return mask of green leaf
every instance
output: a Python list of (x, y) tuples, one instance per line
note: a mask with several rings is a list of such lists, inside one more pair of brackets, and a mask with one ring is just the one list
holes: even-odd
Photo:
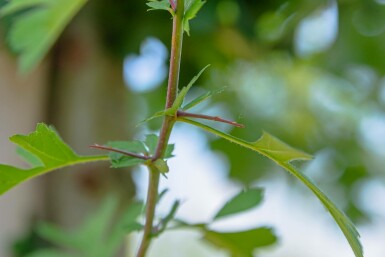
[[(153, 155), (155, 154), (157, 144), (158, 144), (159, 137), (157, 135), (153, 134), (150, 134), (146, 136), (145, 143), (147, 147), (150, 154)], [(168, 144), (168, 145), (165, 152), (164, 157), (165, 158), (167, 159), (173, 157), (173, 153), (175, 145), (173, 144)]]
[(139, 231), (143, 229), (143, 225), (137, 222), (138, 217), (142, 214), (144, 208), (144, 204), (141, 202), (135, 202), (130, 204), (128, 208), (123, 214), (119, 225), (117, 228), (118, 231), (121, 226), (126, 234), (136, 231)]
[[(28, 9), (28, 11), (18, 16), (12, 21), (12, 25), (8, 34), (8, 41), (13, 50), (19, 54), (19, 65), (22, 72), (30, 71), (37, 63), (41, 61), (68, 23), (79, 10), (88, 0), (11, 0), (8, 4), (4, 6), (0, 12), (0, 16), (11, 15)], [(31, 7), (37, 7), (31, 9)]]
[(161, 220), (159, 225), (158, 226), (158, 230), (154, 235), (154, 236), (158, 236), (164, 232), (166, 230), (169, 223), (169, 222), (173, 220), (180, 205), (180, 201), (179, 200), (175, 200), (168, 214)]
[(259, 140), (253, 143), (253, 148), (256, 149), (264, 155), (269, 158), (276, 162), (283, 163), (288, 163), (295, 160), (308, 160), (312, 159), (312, 156), (308, 154), (294, 148), (288, 145), (275, 137), (271, 135), (264, 131)]
[[(51, 242), (66, 249), (69, 249), (81, 256), (92, 257), (97, 257), (114, 256), (123, 242), (128, 232), (141, 229), (141, 225), (136, 221), (138, 217), (142, 212), (143, 208), (143, 204), (138, 202), (130, 204), (120, 217), (116, 218), (116, 214), (118, 210), (118, 203), (117, 198), (113, 196), (109, 196), (102, 203), (99, 209), (86, 219), (84, 223), (79, 226), (75, 231), (66, 231), (53, 225), (46, 223), (42, 223), (38, 228), (38, 232), (42, 237)], [(117, 220), (118, 222), (112, 223), (113, 220)]]
[(177, 96), (174, 102), (172, 107), (169, 109), (172, 109), (175, 114), (177, 110), (181, 107), (186, 96), (188, 92), (194, 84), (199, 78), (202, 74), (210, 65), (206, 65), (196, 76), (195, 75), (186, 87), (182, 88), (182, 89)]
[(256, 189), (251, 189), (244, 191), (242, 191), (227, 202), (219, 211), (216, 215), (215, 214), (214, 220), (239, 213), (248, 210), (257, 206), (260, 204), (263, 198), (263, 189), (259, 188), (254, 188)]
[(210, 91), (194, 99), (184, 106), (183, 105), (182, 110), (186, 111), (194, 107), (204, 101), (211, 97), (213, 95), (212, 91)]
[(149, 11), (152, 10), (164, 10), (169, 11), (173, 16), (174, 12), (171, 7), (170, 9), (170, 4), (169, 0), (163, 0), (159, 1), (155, 0), (149, 0), (149, 2), (145, 4), (150, 7)]
[[(151, 134), (147, 135), (145, 141), (143, 142), (137, 140), (129, 141), (117, 141), (109, 142), (107, 145), (113, 148), (134, 153), (141, 154), (148, 156), (154, 155), (155, 153), (157, 144), (159, 139), (157, 135)], [(111, 161), (111, 167), (116, 168), (121, 168), (126, 167), (133, 166), (146, 163), (146, 160), (141, 159), (125, 155), (120, 153), (114, 152), (110, 152), (109, 156)], [(164, 157), (165, 159), (173, 157), (172, 153), (174, 149), (174, 144), (169, 144), (166, 149)], [(165, 170), (165, 166), (160, 167), (163, 170)], [(159, 165), (163, 165), (160, 162)]]
[(3, 17), (7, 15), (11, 15), (14, 13), (31, 8), (35, 8), (44, 7), (51, 0), (26, 0), (22, 1), (18, 0), (11, 0), (5, 6), (4, 5), (0, 11), (0, 17)]
[(23, 160), (27, 163), (31, 165), (31, 168), (41, 167), (44, 166), (44, 165), (39, 158), (38, 159), (35, 155), (20, 147), (17, 147), (16, 150), (16, 152), (22, 160)]
[(168, 192), (170, 190), (167, 188), (164, 189), (158, 194), (157, 201), (158, 204)]
[(61, 251), (53, 249), (46, 249), (44, 250), (39, 250), (30, 254), (29, 254), (24, 257), (73, 257), (73, 255), (71, 254), (65, 253)]
[[(166, 115), (171, 116), (176, 116), (176, 112), (180, 109), (186, 96), (188, 92), (194, 84), (199, 78), (202, 74), (210, 65), (206, 65), (196, 76), (195, 75), (186, 87), (182, 88), (182, 89), (177, 96), (171, 108), (157, 112), (148, 118), (138, 123), (137, 127), (138, 126), (142, 125), (142, 124), (152, 120)], [(203, 99), (196, 99), (189, 103), (189, 108), (186, 108), (186, 106), (182, 109), (186, 110), (198, 104), (210, 96), (212, 95), (206, 96), (208, 94), (205, 94)]]
[(157, 118), (162, 117), (166, 115), (167, 115), (167, 110), (162, 110), (157, 112), (151, 116), (141, 121), (136, 125), (137, 127), (140, 126), (145, 123)]
[(202, 95), (194, 99), (190, 102), (184, 106), (181, 109), (185, 111), (190, 109), (201, 103), (211, 97), (215, 94), (217, 94), (223, 92), (223, 89), (219, 89), (214, 91), (209, 91)]
[(202, 8), (205, 3), (205, 1), (199, 0), (186, 0), (185, 3), (185, 12), (183, 22), (184, 29), (189, 36), (189, 33), (190, 29), (189, 22), (194, 18), (195, 18), (200, 9)]
[(60, 168), (77, 164), (104, 160), (108, 160), (108, 156), (82, 156), (78, 155), (67, 145), (63, 141), (54, 129), (40, 122), (37, 126), (35, 131), (27, 135), (16, 135), (11, 137), (10, 140), (19, 146), (21, 149), (24, 160), (25, 158), (33, 168), (27, 169), (23, 169), (7, 165), (0, 164), (0, 195), (21, 183), (35, 177)]
[[(111, 167), (114, 168), (120, 168), (134, 166), (140, 164), (145, 163), (145, 160), (129, 156), (115, 152), (110, 152), (109, 156), (111, 161)], [(118, 141), (108, 142), (107, 145), (114, 148), (121, 150), (135, 153), (148, 155), (148, 152), (143, 143), (143, 142), (136, 140), (132, 141)]]
[(158, 159), (154, 162), (153, 163), (155, 167), (160, 173), (164, 174), (168, 172), (169, 170), (169, 168), (166, 161), (162, 159)]
[(274, 233), (273, 229), (265, 227), (261, 227), (259, 228), (253, 229), (246, 231), (239, 232), (223, 233), (207, 230), (204, 233), (204, 239), (217, 247), (221, 248), (231, 253), (231, 256), (242, 257), (254, 257), (253, 252), (255, 249), (274, 244), (278, 240)]
[(307, 186), (319, 199), (330, 213), (344, 234), (350, 245), (356, 257), (363, 257), (363, 253), (361, 244), (359, 240), (360, 236), (354, 225), (350, 220), (309, 178), (290, 164), (291, 161), (298, 160), (307, 160), (311, 158), (311, 156), (301, 151), (295, 149), (276, 138), (265, 132), (259, 140), (255, 142), (248, 142), (205, 125), (188, 119), (178, 119), (180, 120), (194, 125), (234, 143), (259, 153), (270, 159), (283, 168)]

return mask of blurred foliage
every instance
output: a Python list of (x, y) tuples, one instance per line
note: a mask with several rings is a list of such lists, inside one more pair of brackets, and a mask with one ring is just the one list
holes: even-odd
[[(373, 0), (335, 0), (338, 7), (338, 29), (336, 37), (327, 48), (302, 57), (296, 50), (297, 32), (303, 21), (331, 5), (334, 1), (318, 0), (273, 1), (233, 0), (209, 0), (201, 11), (198, 19), (191, 22), (192, 37), (186, 37), (182, 67), (181, 86), (186, 85), (191, 77), (205, 65), (210, 62), (214, 68), (209, 73), (201, 76), (207, 81), (199, 86), (212, 90), (225, 89), (212, 97), (209, 107), (223, 106), (226, 102), (225, 112), (246, 125), (247, 129), (233, 131), (234, 136), (253, 140), (256, 133), (267, 130), (291, 145), (315, 154), (316, 160), (304, 168), (312, 175), (325, 174), (314, 178), (332, 193), (333, 188), (343, 188), (340, 205), (344, 206), (349, 216), (358, 220), (364, 220), (368, 218), (360, 203), (355, 200), (363, 188), (356, 185), (370, 179), (384, 179), (385, 152), (380, 146), (385, 144), (385, 85), (384, 81), (385, 63), (382, 58), (385, 54), (385, 5)], [(171, 24), (168, 12), (147, 13), (145, 4), (141, 1), (111, 0), (99, 0), (88, 3), (88, 15), (94, 20), (105, 49), (112, 57), (122, 60), (127, 54), (138, 51), (140, 43), (149, 35), (157, 37), (169, 47), (170, 43)], [(223, 152), (231, 162), (230, 178), (248, 184), (270, 174), (271, 164), (252, 153), (221, 140), (212, 139), (211, 148)], [(163, 108), (165, 91), (163, 86), (144, 94), (137, 99), (143, 106), (143, 117)], [(157, 128), (158, 123), (153, 123), (149, 128)], [(192, 90), (200, 92), (198, 87)]]
[[(118, 198), (114, 196), (110, 196), (103, 201), (99, 209), (93, 213), (74, 231), (67, 231), (47, 223), (42, 223), (37, 226), (37, 233), (40, 237), (53, 244), (52, 248), (40, 249), (28, 255), (23, 256), (36, 257), (77, 256), (99, 257), (115, 256), (122, 245), (124, 239), (128, 233), (142, 229), (142, 225), (136, 221), (138, 217), (142, 212), (143, 204), (138, 202), (130, 204), (125, 210), (118, 212)], [(117, 218), (116, 213), (120, 213)]]
[[(115, 195), (110, 195), (103, 201), (98, 209), (91, 212), (85, 221), (72, 231), (44, 222), (38, 223), (34, 226), (29, 234), (19, 240), (14, 244), (13, 251), (15, 257), (67, 257), (71, 256), (102, 257), (123, 256), (120, 250), (124, 239), (128, 234), (142, 230), (143, 226), (138, 221), (144, 210), (143, 204), (135, 201), (128, 206), (119, 206), (119, 198)], [(273, 245), (278, 241), (273, 228), (267, 227), (258, 227), (242, 231), (230, 232), (216, 231), (209, 228), (211, 224), (223, 218), (240, 214), (245, 211), (258, 207), (263, 199), (263, 188), (251, 188), (240, 192), (219, 208), (218, 213), (209, 223), (195, 224), (190, 224), (175, 217), (181, 201), (176, 200), (165, 217), (156, 217), (157, 224), (154, 228), (153, 237), (157, 237), (170, 227), (174, 229), (189, 229), (199, 231), (203, 240), (227, 252), (233, 256), (252, 257), (254, 250)], [(168, 191), (164, 190), (159, 197), (159, 201)], [(127, 247), (135, 247), (130, 245)]]
[(42, 248), (44, 248), (49, 247), (49, 243), (40, 237), (36, 230), (37, 230), (35, 226), (33, 226), (27, 233), (27, 234), (13, 243), (12, 248), (12, 252), (14, 257), (23, 257), (36, 251)]
[(30, 71), (36, 64), (41, 61), (59, 36), (69, 20), (70, 20), (86, 2), (85, 0), (66, 0), (62, 1), (58, 0), (36, 0), (32, 1), (18, 0), (12, 0), (0, 10), (0, 17), (12, 16), (12, 28), (8, 33), (7, 38), (9, 44), (16, 53), (20, 54), (19, 59), (20, 71), (25, 72)]

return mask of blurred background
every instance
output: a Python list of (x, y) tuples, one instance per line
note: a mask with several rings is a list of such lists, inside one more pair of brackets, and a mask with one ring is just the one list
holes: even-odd
[[(196, 73), (207, 64), (211, 64), (188, 96), (192, 98), (209, 90), (216, 92), (208, 102), (193, 110), (234, 120), (245, 125), (245, 130), (218, 124), (211, 125), (244, 139), (256, 140), (264, 129), (293, 146), (313, 154), (315, 159), (299, 166), (359, 226), (366, 257), (385, 257), (385, 60), (385, 0), (295, 0), (291, 1), (209, 0), (191, 23), (191, 36), (185, 36), (181, 72), (181, 86), (185, 86)], [(22, 75), (18, 72), (15, 54), (8, 47), (6, 39), (10, 24), (6, 19), (1, 20), (0, 67), (0, 162), (21, 165), (8, 138), (15, 133), (31, 133), (38, 121), (53, 124), (67, 143), (81, 154), (98, 153), (88, 148), (89, 144), (143, 137), (147, 132), (156, 132), (160, 126), (160, 119), (136, 128), (137, 123), (164, 107), (171, 31), (171, 21), (168, 12), (148, 12), (144, 1), (96, 0), (88, 3), (68, 26), (44, 61), (30, 73)], [(279, 239), (274, 245), (257, 250), (256, 255), (270, 257), (354, 257), (353, 253), (337, 226), (315, 197), (308, 190), (269, 161), (253, 153), (186, 125), (177, 125), (171, 139), (176, 145), (176, 157), (169, 161), (171, 172), (161, 183), (161, 188), (170, 188), (158, 211), (166, 213), (175, 198), (184, 201), (176, 216), (194, 222), (207, 222), (226, 200), (244, 187), (265, 187), (265, 201), (258, 209), (213, 225), (218, 230), (231, 231), (262, 225), (273, 226)], [(115, 191), (126, 201), (145, 198), (146, 170), (110, 170), (107, 164), (98, 163), (59, 171), (28, 182), (0, 197), (0, 257), (23, 256), (43, 244), (34, 231), (36, 221), (47, 220), (66, 228), (76, 227), (98, 207), (107, 192)], [(201, 235), (190, 231), (178, 230), (167, 233), (155, 242), (148, 256), (230, 256), (199, 239)]]

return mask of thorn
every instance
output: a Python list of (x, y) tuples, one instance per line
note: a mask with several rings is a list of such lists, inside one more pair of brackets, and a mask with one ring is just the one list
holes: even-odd
[(236, 122), (227, 120), (220, 117), (214, 116), (205, 115), (199, 114), (190, 113), (182, 111), (177, 111), (177, 117), (186, 117), (203, 119), (215, 121), (224, 123), (229, 124), (236, 127), (242, 128), (246, 127), (242, 124), (240, 124)]
[(171, 6), (174, 12), (175, 10), (176, 12), (176, 6), (177, 8), (176, 4), (176, 1), (174, 0), (169, 0)]
[(99, 144), (93, 144), (95, 145), (91, 145), (88, 147), (96, 149), (103, 150), (120, 153), (121, 154), (126, 155), (131, 157), (140, 159), (147, 160), (151, 159), (151, 157), (143, 155), (138, 154), (136, 153), (125, 151), (118, 149), (110, 147), (98, 145)]

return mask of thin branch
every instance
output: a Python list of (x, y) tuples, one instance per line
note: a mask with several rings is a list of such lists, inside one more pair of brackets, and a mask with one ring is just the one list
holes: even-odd
[(125, 151), (118, 149), (110, 147), (93, 144), (95, 145), (91, 145), (88, 147), (103, 150), (112, 151), (110, 152), (115, 152), (132, 157), (145, 160), (150, 160), (151, 158), (151, 157), (143, 155), (141, 155), (136, 153)]
[(144, 229), (142, 240), (136, 257), (143, 257), (145, 256), (150, 244), (153, 230), (153, 225), (155, 213), (155, 209), (157, 201), (159, 182), (160, 177), (160, 173), (154, 166), (148, 165), (149, 173), (149, 182), (146, 203), (146, 213)]
[[(171, 108), (176, 98), (179, 81), (180, 68), (182, 48), (184, 28), (183, 27), (184, 5), (184, 0), (177, 0), (177, 7), (175, 16), (173, 18), (173, 27), (171, 43), (170, 65), (168, 82), (166, 104), (165, 109)], [(175, 121), (175, 117), (165, 116), (160, 133), (159, 138), (158, 144), (156, 150), (153, 160), (157, 159), (162, 158), (167, 146), (168, 141)]]
[[(181, 58), (182, 46), (184, 29), (183, 28), (184, 6), (184, 0), (176, 0), (176, 12), (173, 18), (173, 27), (171, 43), (170, 65), (168, 82), (166, 104), (165, 109), (171, 108), (176, 98), (179, 81), (179, 77)], [(148, 165), (150, 175), (149, 176), (148, 194), (146, 204), (146, 216), (144, 232), (136, 257), (145, 257), (151, 242), (153, 225), (158, 194), (160, 171), (152, 165)], [(175, 117), (165, 116), (159, 136), (159, 140), (156, 149), (155, 154), (152, 158), (153, 161), (163, 157), (166, 150), (169, 139), (173, 126), (175, 123)]]
[(221, 118), (217, 116), (211, 116), (207, 115), (190, 113), (182, 111), (177, 111), (177, 117), (184, 117), (197, 118), (202, 119), (215, 121), (224, 123), (229, 124), (236, 127), (242, 128), (246, 127), (242, 124), (239, 124), (239, 123)]

